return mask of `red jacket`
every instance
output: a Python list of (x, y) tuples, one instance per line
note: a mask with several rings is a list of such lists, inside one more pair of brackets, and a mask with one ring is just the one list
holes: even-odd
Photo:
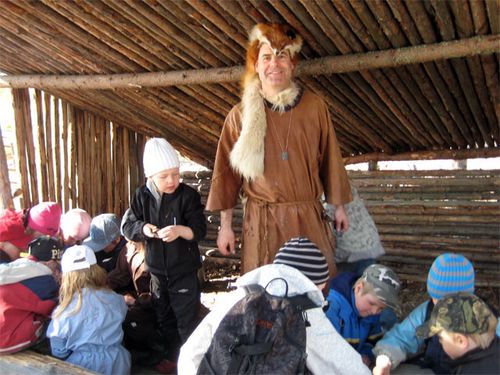
[(35, 343), (44, 332), (44, 324), (49, 318), (52, 311), (56, 305), (55, 296), (56, 298), (58, 288), (57, 284), (51, 275), (43, 275), (27, 279), (16, 283), (0, 285), (0, 354), (7, 354), (19, 351)]

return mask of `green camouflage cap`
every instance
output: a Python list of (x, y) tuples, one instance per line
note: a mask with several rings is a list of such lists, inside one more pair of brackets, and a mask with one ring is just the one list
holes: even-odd
[(479, 298), (472, 294), (462, 292), (458, 293), (450, 294), (439, 300), (433, 309), (430, 319), (424, 324), (417, 328), (417, 336), (424, 338), (430, 337), (444, 330), (450, 332), (466, 334), (480, 334), (488, 331), (488, 322), (492, 313), (488, 306)]
[(361, 278), (373, 286), (375, 295), (387, 306), (399, 311), (400, 307), (398, 295), (401, 285), (400, 279), (392, 269), (386, 266), (379, 264), (372, 264), (365, 269)]

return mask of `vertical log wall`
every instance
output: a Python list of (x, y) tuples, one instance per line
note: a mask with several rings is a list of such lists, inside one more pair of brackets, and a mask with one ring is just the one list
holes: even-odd
[[(392, 266), (403, 279), (424, 281), (431, 263), (436, 256), (445, 252), (461, 253), (468, 257), (473, 263), (476, 270), (477, 285), (500, 288), (500, 170), (483, 171), (479, 170), (438, 170), (436, 171), (384, 171), (348, 172), (352, 184), (357, 187), (359, 193), (377, 226), (386, 255), (381, 258), (381, 262)], [(197, 189), (205, 202), (210, 187), (211, 172), (183, 173), (184, 182)], [(216, 247), (217, 229), (219, 222), (219, 214), (207, 212), (208, 226), (207, 238), (201, 244), (204, 252)], [(240, 204), (234, 211), (233, 227), (237, 236), (241, 233), (243, 211)]]
[(22, 207), (29, 207), (41, 201), (55, 201), (61, 204), (63, 211), (77, 207), (85, 209), (92, 216), (109, 211), (121, 216), (129, 205), (130, 195), (143, 182), (142, 163), (138, 162), (145, 144), (145, 136), (134, 132), (118, 124), (111, 123), (102, 117), (83, 111), (60, 99), (38, 90), (13, 89), (13, 103), (15, 114), (17, 145), (22, 194)]

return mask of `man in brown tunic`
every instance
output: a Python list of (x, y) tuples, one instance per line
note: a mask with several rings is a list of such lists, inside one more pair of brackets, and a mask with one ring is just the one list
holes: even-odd
[(246, 70), (243, 82), (242, 101), (229, 112), (220, 137), (207, 206), (207, 210), (221, 210), (221, 224), (217, 240), (218, 249), (224, 256), (234, 252), (235, 236), (232, 227), (232, 210), (236, 204), (241, 189), (245, 200), (242, 245), (242, 274), (273, 261), (276, 252), (284, 242), (293, 237), (306, 236), (321, 249), (329, 264), (331, 276), (336, 272), (333, 256), (334, 243), (320, 200), (324, 192), (327, 202), (336, 206), (335, 218), (337, 230), (347, 231), (348, 221), (343, 205), (351, 201), (351, 191), (335, 134), (326, 105), (320, 97), (300, 87), (291, 79), (302, 43), (302, 38), (286, 25), (268, 24), (258, 24), (251, 30), (247, 52)]

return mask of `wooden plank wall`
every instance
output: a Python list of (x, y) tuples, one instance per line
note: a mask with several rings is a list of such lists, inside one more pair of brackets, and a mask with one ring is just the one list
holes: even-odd
[[(395, 268), (403, 279), (424, 281), (433, 258), (444, 252), (455, 252), (463, 254), (473, 261), (477, 274), (478, 285), (500, 287), (500, 178), (500, 170), (487, 171), (469, 170), (440, 170), (436, 171), (388, 171), (348, 172), (352, 184), (357, 187), (360, 195), (376, 223), (386, 254), (381, 261)], [(210, 185), (210, 172), (183, 173), (184, 182), (198, 189), (205, 203)], [(202, 251), (215, 248), (219, 215), (207, 211), (208, 225), (208, 234), (206, 240), (202, 242)], [(241, 232), (242, 209), (240, 205), (235, 211), (234, 226), (238, 236)]]
[(102, 213), (111, 212), (121, 216), (129, 205), (130, 195), (143, 181), (142, 163), (138, 163), (141, 157), (146, 137), (120, 125), (110, 122), (99, 116), (82, 110), (73, 106), (67, 102), (39, 90), (13, 89), (13, 102), (15, 114), (17, 145), (22, 192), (22, 207), (29, 207), (41, 201), (55, 201), (60, 203), (64, 211), (77, 207), (85, 209), (92, 216)]

